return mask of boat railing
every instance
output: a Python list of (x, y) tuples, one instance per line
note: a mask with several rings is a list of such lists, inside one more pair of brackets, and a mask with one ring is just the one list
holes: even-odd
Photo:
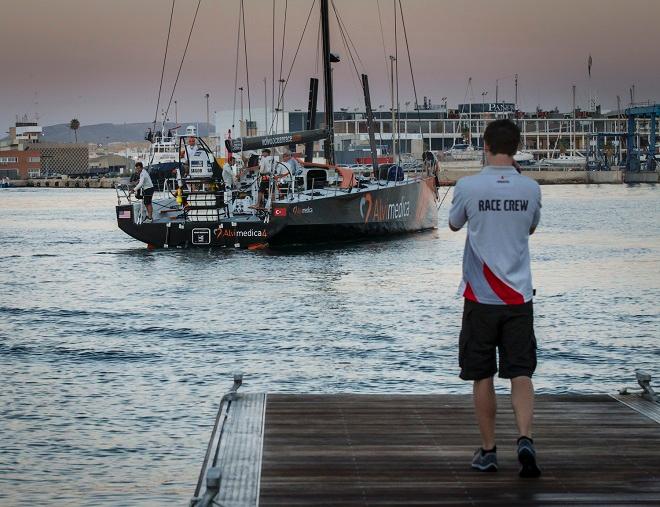
[(118, 205), (122, 205), (122, 202), (125, 201), (127, 205), (132, 203), (132, 201), (129, 184), (125, 183), (115, 183), (114, 188), (116, 192), (117, 201)]

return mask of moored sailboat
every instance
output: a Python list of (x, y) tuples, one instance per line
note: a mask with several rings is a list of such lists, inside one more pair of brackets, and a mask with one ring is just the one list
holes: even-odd
[[(182, 177), (170, 181), (165, 187), (163, 195), (153, 200), (153, 221), (146, 222), (143, 203), (132, 201), (125, 188), (118, 189), (117, 217), (119, 228), (134, 238), (156, 247), (210, 246), (255, 248), (270, 246), (362, 239), (368, 237), (425, 230), (437, 227), (437, 163), (426, 164), (415, 173), (405, 173), (399, 165), (378, 166), (367, 77), (363, 74), (362, 79), (368, 119), (373, 166), (370, 177), (356, 174), (352, 169), (334, 165), (333, 98), (331, 63), (339, 61), (331, 54), (328, 14), (328, 0), (321, 0), (321, 29), (323, 41), (324, 88), (325, 96), (325, 129), (313, 129), (313, 123), (304, 131), (230, 139), (226, 143), (228, 154), (227, 161), (222, 169), (211, 151), (197, 135), (179, 139), (178, 164)], [(249, 163), (249, 150), (310, 144), (321, 139), (325, 141), (325, 164), (313, 163), (311, 156), (306, 156), (300, 174), (293, 174), (288, 165), (272, 157), (271, 169), (264, 172)], [(198, 144), (196, 161), (185, 147), (187, 142)], [(310, 116), (316, 116), (316, 104), (310, 101)], [(261, 202), (260, 193), (268, 193), (265, 202)], [(191, 175), (193, 164), (202, 168)]]

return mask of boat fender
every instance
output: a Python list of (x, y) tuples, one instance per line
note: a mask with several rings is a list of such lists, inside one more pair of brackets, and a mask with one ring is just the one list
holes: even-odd
[(179, 186), (179, 188), (177, 188), (176, 196), (176, 200), (177, 204), (182, 205), (183, 203), (182, 190)]

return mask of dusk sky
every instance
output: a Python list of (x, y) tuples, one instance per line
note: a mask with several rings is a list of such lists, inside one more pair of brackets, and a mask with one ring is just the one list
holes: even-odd
[[(487, 100), (494, 100), (496, 79), (500, 81), (500, 100), (513, 101), (514, 74), (519, 74), (519, 102), (521, 109), (571, 107), (571, 85), (577, 85), (577, 104), (586, 107), (589, 95), (587, 61), (590, 53), (593, 59), (591, 87), (604, 108), (615, 108), (617, 93), (625, 107), (630, 102), (629, 89), (635, 83), (637, 101), (660, 101), (660, 0), (402, 0), (419, 100), (426, 94), (437, 104), (446, 95), (450, 107), (465, 100), (468, 77), (473, 77), (473, 100), (480, 103), (482, 91), (488, 91)], [(0, 61), (3, 75), (0, 90), (0, 131), (5, 132), (17, 115), (38, 113), (42, 125), (64, 123), (77, 116), (82, 124), (153, 121), (171, 5), (171, 0), (0, 0)], [(205, 120), (206, 112), (204, 93), (210, 93), (210, 111), (232, 109), (234, 97), (234, 71), (239, 0), (203, 0), (176, 94), (180, 121)], [(387, 55), (394, 53), (393, 0), (334, 0), (370, 80), (373, 105), (389, 104), (389, 90), (377, 6), (381, 8)], [(272, 0), (245, 0), (250, 83), (252, 107), (264, 107), (264, 76), (270, 108), (272, 57)], [(306, 108), (308, 79), (315, 74), (317, 28), (319, 19), (317, 0), (285, 97), (285, 108)], [(198, 0), (177, 0), (161, 102), (167, 104)], [(335, 66), (335, 108), (361, 106), (362, 102), (353, 67), (337, 30), (337, 22), (331, 14), (333, 50), (341, 55), (343, 61)], [(287, 73), (313, 0), (289, 0), (283, 73)], [(399, 91), (401, 104), (414, 101), (402, 29), (399, 24)], [(276, 0), (276, 76), (278, 80), (285, 0)], [(242, 63), (238, 84), (248, 89)]]

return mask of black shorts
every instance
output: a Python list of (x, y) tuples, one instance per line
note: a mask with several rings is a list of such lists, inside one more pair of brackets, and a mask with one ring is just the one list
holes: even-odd
[(262, 178), (259, 185), (259, 192), (268, 192), (269, 186), (269, 179), (263, 178)]
[(508, 379), (520, 376), (532, 377), (537, 365), (536, 351), (537, 346), (533, 328), (533, 301), (519, 305), (491, 305), (478, 303), (465, 299), (462, 327), (459, 342), (459, 364), (461, 368), (460, 377), (465, 380), (479, 380), (491, 377), (498, 371), (496, 356), (496, 348), (499, 354), (499, 377)]
[(154, 188), (152, 186), (151, 188), (145, 189), (143, 192), (143, 202), (145, 206), (148, 205), (152, 204), (152, 200), (154, 192)]

